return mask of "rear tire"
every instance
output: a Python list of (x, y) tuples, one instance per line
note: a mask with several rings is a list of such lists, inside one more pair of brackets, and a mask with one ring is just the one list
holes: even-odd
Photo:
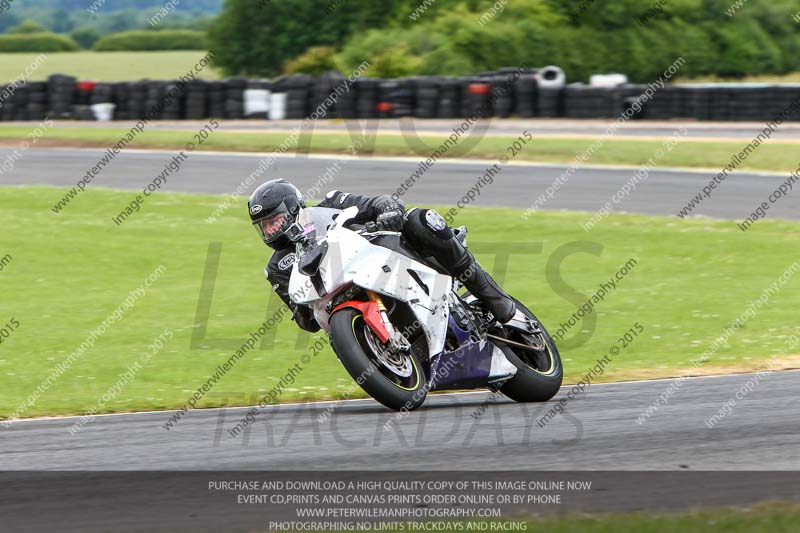
[[(542, 333), (539, 340), (544, 340), (544, 350), (534, 352), (498, 342), (497, 344), (503, 351), (509, 361), (518, 369), (515, 376), (501, 386), (500, 391), (513, 400), (519, 402), (544, 402), (550, 400), (560, 389), (563, 377), (563, 369), (559, 353), (555, 343), (543, 325), (538, 320), (533, 313), (515, 298), (518, 308), (526, 315), (539, 323)], [(510, 340), (521, 341), (521, 338), (510, 338)]]
[(370, 345), (379, 342), (366, 324), (362, 312), (352, 308), (345, 308), (333, 314), (329, 320), (332, 346), (339, 359), (352, 378), (374, 399), (389, 408), (398, 411), (403, 409), (414, 410), (422, 405), (427, 395), (427, 380), (421, 364), (413, 353), (406, 354), (397, 360), (400, 372), (393, 372)]

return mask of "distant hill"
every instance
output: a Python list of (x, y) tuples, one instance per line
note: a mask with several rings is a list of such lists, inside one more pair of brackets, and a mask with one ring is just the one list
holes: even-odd
[[(147, 19), (165, 6), (169, 0), (16, 0), (0, 15), (0, 34), (26, 20), (32, 20), (57, 33), (69, 33), (76, 30), (90, 30), (100, 35), (133, 29), (148, 28)], [(220, 11), (224, 0), (172, 0), (175, 12), (164, 18), (159, 27), (187, 28), (202, 29), (207, 22)]]
[[(130, 9), (138, 10), (152, 8), (162, 8), (168, 0), (105, 0), (105, 3), (101, 0), (36, 0), (32, 2), (15, 2), (11, 11), (23, 11), (30, 10), (39, 11), (56, 10), (63, 9), (68, 11), (87, 10), (93, 3), (99, 6), (98, 13), (104, 12), (108, 13)], [(214, 14), (220, 10), (224, 0), (180, 0), (174, 3), (176, 11), (195, 12)]]

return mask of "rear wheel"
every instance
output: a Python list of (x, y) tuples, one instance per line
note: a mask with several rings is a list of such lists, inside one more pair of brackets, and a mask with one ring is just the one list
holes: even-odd
[(513, 328), (506, 328), (506, 338), (511, 341), (533, 347), (534, 351), (495, 340), (501, 348), (509, 361), (517, 367), (517, 372), (515, 376), (503, 384), (499, 391), (517, 402), (543, 402), (552, 398), (558, 391), (561, 385), (563, 376), (563, 370), (559, 352), (554, 342), (545, 328), (538, 320), (535, 315), (520, 302), (515, 299), (520, 310), (538, 325), (537, 333), (529, 334)]
[(384, 346), (366, 323), (361, 311), (351, 308), (344, 308), (330, 316), (330, 329), (333, 348), (345, 368), (351, 376), (370, 396), (390, 409), (399, 410), (403, 409), (412, 410), (421, 406), (427, 396), (427, 381), (420, 362), (413, 353), (393, 353)]

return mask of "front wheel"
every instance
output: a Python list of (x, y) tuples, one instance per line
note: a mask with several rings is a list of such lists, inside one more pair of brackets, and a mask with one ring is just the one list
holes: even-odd
[(517, 372), (513, 378), (503, 384), (500, 391), (513, 400), (520, 402), (544, 402), (552, 398), (559, 391), (563, 377), (563, 370), (559, 352), (553, 340), (545, 328), (538, 320), (533, 313), (520, 302), (515, 299), (520, 310), (531, 319), (539, 324), (539, 333), (533, 334), (526, 334), (521, 331), (511, 328), (506, 328), (509, 332), (507, 338), (512, 341), (537, 348), (530, 350), (496, 341), (503, 351), (509, 361), (517, 367)]
[(366, 323), (361, 311), (351, 308), (345, 308), (331, 315), (329, 323), (333, 349), (349, 374), (372, 398), (391, 409), (399, 411), (405, 408), (410, 411), (422, 405), (427, 395), (427, 381), (421, 365), (413, 353), (395, 354), (386, 349)]

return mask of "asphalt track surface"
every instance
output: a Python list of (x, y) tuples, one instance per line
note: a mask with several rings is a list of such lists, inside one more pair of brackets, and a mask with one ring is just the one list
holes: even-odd
[[(650, 510), (674, 511), (699, 506), (745, 506), (763, 500), (800, 500), (798, 421), (800, 370), (759, 375), (748, 374), (687, 379), (651, 417), (639, 425), (636, 418), (670, 386), (671, 380), (594, 385), (566, 401), (566, 412), (539, 427), (546, 410), (569, 393), (565, 386), (550, 404), (517, 404), (490, 393), (444, 394), (429, 398), (422, 409), (400, 418), (371, 400), (274, 406), (262, 409), (248, 431), (234, 437), (227, 432), (243, 417), (245, 407), (193, 411), (171, 430), (164, 430), (169, 411), (99, 416), (82, 431), (72, 436), (68, 430), (78, 418), (61, 418), (18, 421), (0, 431), (0, 506), (5, 526), (15, 531), (131, 531), (252, 531), (268, 529), (268, 521), (299, 520), (295, 508), (317, 506), (276, 504), (240, 505), (237, 497), (249, 491), (210, 491), (211, 481), (324, 480), (565, 480), (592, 481), (590, 490), (566, 492), (559, 504), (500, 504), (504, 517), (547, 513)], [(735, 407), (710, 429), (705, 423), (732, 399)], [(266, 490), (255, 494), (291, 494), (297, 492)]]
[[(419, 158), (309, 156), (285, 154), (246, 190), (246, 195), (261, 181), (276, 177), (290, 178), (305, 192), (320, 184), (318, 199), (329, 189), (360, 192), (368, 195), (391, 194), (418, 169)], [(177, 173), (168, 179), (163, 191), (217, 194), (231, 194), (259, 165), (264, 155), (255, 154), (194, 152)], [(105, 153), (99, 149), (48, 149), (25, 150), (11, 169), (0, 174), (0, 185), (49, 185), (68, 188), (74, 186)], [(699, 192), (718, 171), (714, 169), (694, 171), (661, 169), (651, 171), (647, 179), (640, 182), (636, 190), (615, 206), (615, 211), (674, 216)], [(553, 164), (539, 165), (512, 162), (493, 178), (493, 183), (483, 185), (471, 205), (508, 207), (526, 209), (564, 172), (566, 165)], [(789, 174), (732, 173), (692, 214), (742, 221), (787, 179)], [(636, 172), (636, 168), (601, 168), (588, 166), (578, 170), (541, 208), (547, 210), (573, 210), (595, 212), (602, 208)], [(438, 161), (402, 197), (410, 205), (454, 205), (482, 178), (491, 161)], [(174, 152), (128, 150), (116, 157), (87, 187), (141, 190), (158, 175), (174, 156)], [(791, 193), (770, 206), (768, 218), (797, 220), (800, 215), (800, 194)], [(0, 146), (0, 162), (11, 156), (13, 148)], [(327, 184), (320, 178), (327, 172), (334, 177)]]
[[(239, 423), (248, 408), (203, 409), (191, 412), (169, 431), (162, 427), (172, 412), (156, 412), (99, 416), (74, 436), (67, 431), (78, 418), (55, 418), (13, 422), (8, 428), (0, 428), (0, 471), (11, 470), (322, 470), (506, 470), (800, 470), (800, 400), (797, 396), (800, 370), (763, 374), (757, 379), (751, 374), (686, 379), (673, 396), (641, 425), (637, 417), (674, 382), (663, 380), (594, 385), (567, 400), (566, 413), (539, 424), (547, 411), (572, 388), (566, 385), (549, 404), (518, 404), (488, 392), (432, 395), (420, 410), (400, 417), (372, 400), (283, 405), (263, 408), (248, 429), (234, 437), (228, 431)], [(736, 406), (710, 429), (704, 423), (733, 398)]]

